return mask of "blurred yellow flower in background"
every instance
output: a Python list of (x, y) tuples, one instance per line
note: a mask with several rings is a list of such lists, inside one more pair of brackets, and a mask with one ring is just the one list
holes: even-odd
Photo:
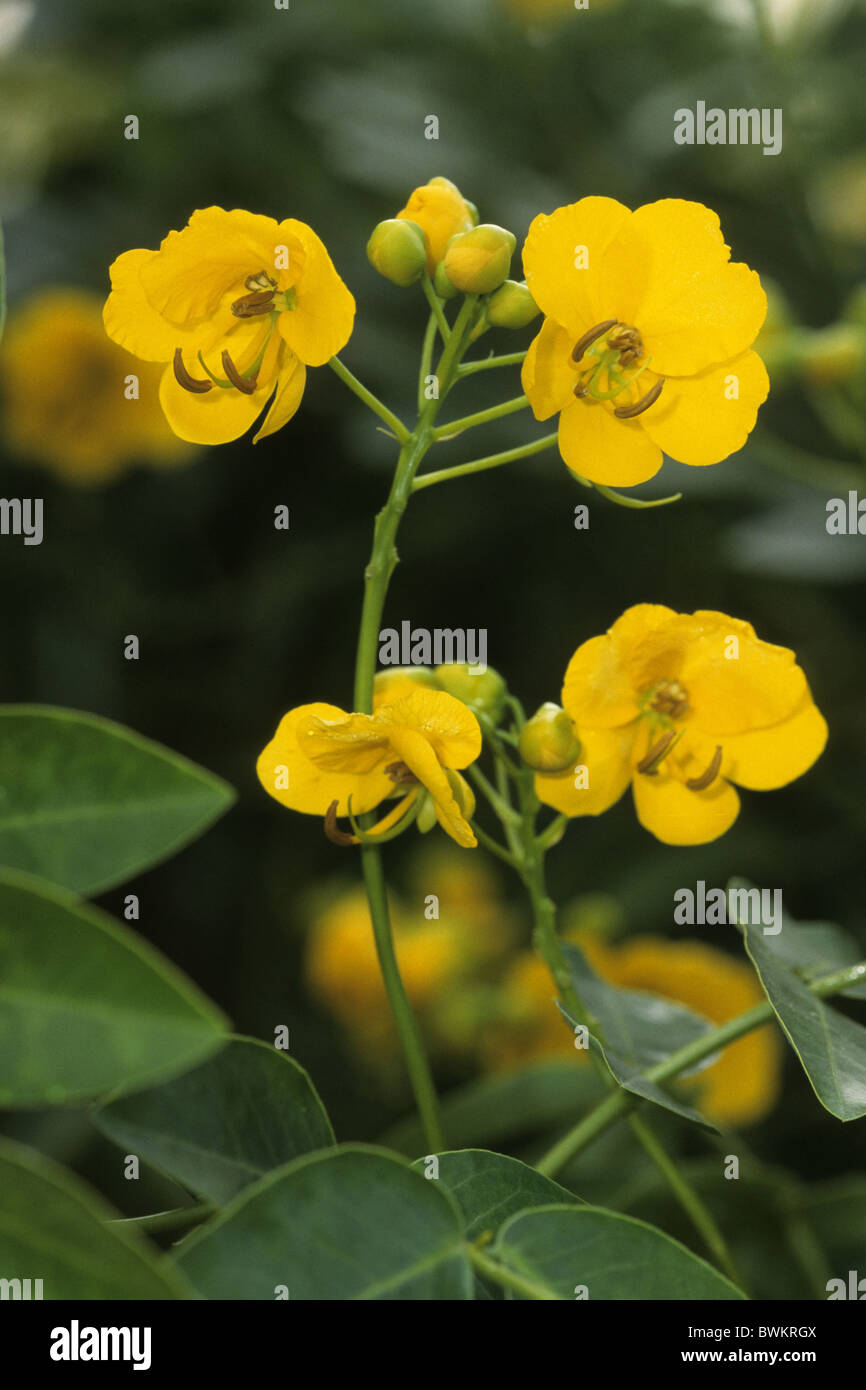
[(189, 460), (194, 451), (176, 438), (165, 421), (158, 399), (161, 368), (139, 361), (106, 337), (102, 319), (101, 297), (78, 288), (56, 287), (37, 292), (11, 315), (0, 352), (0, 387), (3, 393), (2, 429), (8, 449), (23, 459), (44, 465), (72, 484), (100, 484), (115, 477), (137, 462), (163, 466)]
[[(762, 989), (750, 965), (697, 941), (670, 941), (653, 935), (636, 936), (613, 945), (587, 932), (572, 934), (596, 972), (609, 983), (622, 988), (644, 991), (679, 1002), (718, 1024), (764, 1001)], [(481, 1045), (485, 1067), (496, 1070), (547, 1055), (571, 1056), (586, 1064), (588, 1053), (574, 1048), (572, 1035), (555, 1004), (555, 990), (547, 968), (535, 953), (526, 951), (513, 960), (502, 986), (502, 1022), (490, 1026)], [(749, 1125), (766, 1116), (780, 1093), (782, 1056), (779, 1037), (772, 1026), (754, 1031), (726, 1048), (717, 1061), (683, 1084), (694, 1089), (694, 1103), (711, 1120), (722, 1125)]]

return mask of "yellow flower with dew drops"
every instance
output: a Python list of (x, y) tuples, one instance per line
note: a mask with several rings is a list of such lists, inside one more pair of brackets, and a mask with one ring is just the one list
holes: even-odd
[(597, 815), (610, 808), (632, 784), (636, 812), (642, 825), (661, 841), (676, 845), (702, 844), (718, 838), (735, 822), (740, 804), (734, 784), (752, 790), (778, 789), (801, 775), (816, 761), (826, 743), (827, 727), (810, 694), (806, 678), (792, 651), (760, 640), (749, 623), (709, 610), (683, 616), (664, 606), (644, 604), (629, 608), (605, 635), (590, 639), (577, 649), (566, 672), (561, 701), (581, 740), (580, 764), (560, 774), (536, 776), (536, 791), (540, 801), (569, 816)]
[(274, 737), (258, 758), (257, 772), (264, 789), (289, 809), (325, 817), (331, 839), (351, 844), (355, 838), (336, 828), (336, 819), (373, 810), (384, 801), (398, 797), (396, 806), (366, 835), (381, 835), (399, 823), (408, 813), (430, 807), (442, 828), (462, 847), (473, 847), (478, 843), (469, 823), (474, 810), (474, 793), (458, 772), (477, 759), (481, 750), (481, 732), (476, 717), (464, 704), (446, 693), (417, 685), (407, 691), (399, 685), (393, 698), (382, 697), (373, 714), (347, 713), (333, 705), (318, 703), (301, 706), (285, 714)]
[[(651, 935), (636, 936), (613, 945), (585, 931), (573, 935), (598, 975), (614, 986), (656, 994), (687, 1006), (715, 1023), (721, 1023), (763, 1002), (765, 997), (753, 970), (744, 962), (698, 941), (671, 941)], [(487, 1028), (481, 1051), (485, 1066), (494, 1070), (518, 1065), (534, 1058), (560, 1055), (587, 1062), (587, 1053), (574, 1048), (574, 1040), (554, 1002), (555, 989), (546, 966), (534, 952), (525, 952), (514, 960), (506, 976), (501, 997), (502, 1021)], [(720, 1125), (748, 1125), (759, 1121), (771, 1110), (781, 1092), (782, 1050), (776, 1030), (770, 1026), (755, 1030), (724, 1049), (716, 1061), (680, 1084), (691, 1088), (695, 1105), (712, 1121)]]
[(157, 251), (138, 249), (122, 253), (111, 266), (112, 291), (103, 310), (108, 337), (144, 361), (164, 363), (159, 397), (168, 422), (179, 437), (195, 443), (218, 444), (238, 438), (269, 408), (254, 440), (270, 435), (289, 421), (301, 403), (308, 366), (322, 366), (347, 343), (352, 331), (356, 305), (317, 234), (303, 222), (213, 207), (194, 212), (182, 232), (170, 232)]
[(632, 210), (607, 197), (588, 197), (532, 221), (522, 254), (527, 286), (546, 317), (521, 369), (523, 386), (537, 420), (559, 414), (558, 443), (565, 464), (579, 476), (603, 485), (630, 486), (649, 480), (661, 467), (663, 452), (681, 463), (699, 466), (717, 463), (743, 446), (770, 387), (762, 360), (751, 348), (766, 314), (766, 299), (757, 274), (742, 263), (731, 263), (716, 214), (697, 203), (670, 198)]
[(476, 209), (463, 196), (453, 182), (442, 176), (438, 176), (413, 191), (404, 208), (397, 213), (397, 218), (415, 223), (425, 235), (428, 271), (432, 275), (438, 263), (442, 260), (451, 237), (470, 230), (478, 221)]
[(163, 467), (187, 461), (194, 452), (168, 428), (158, 398), (160, 368), (137, 360), (106, 337), (102, 323), (102, 297), (77, 287), (59, 286), (39, 290), (12, 312), (0, 352), (0, 386), (3, 392), (3, 431), (8, 448), (17, 456), (45, 466), (69, 483), (85, 486), (108, 482), (138, 462)]

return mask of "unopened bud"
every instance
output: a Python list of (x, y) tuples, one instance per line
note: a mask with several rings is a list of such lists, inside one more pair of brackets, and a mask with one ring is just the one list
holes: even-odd
[(487, 304), (487, 319), (491, 326), (513, 329), (519, 329), (529, 324), (541, 312), (525, 282), (506, 280), (491, 296)]
[(450, 282), (463, 293), (488, 294), (497, 289), (507, 277), (516, 243), (513, 233), (495, 224), (481, 224), (451, 238), (443, 259), (444, 270)]
[(564, 771), (576, 762), (581, 752), (581, 743), (576, 735), (570, 718), (564, 709), (553, 703), (549, 702), (542, 705), (522, 729), (519, 739), (519, 752), (524, 762), (535, 771), (543, 773), (555, 773)]
[(442, 299), (447, 300), (451, 300), (457, 297), (459, 292), (452, 284), (445, 272), (444, 263), (440, 261), (436, 268), (433, 278), (434, 289), (437, 295)]
[(396, 667), (385, 668), (376, 673), (374, 680), (374, 707), (390, 702), (412, 692), (419, 686), (438, 689), (439, 685), (431, 668), (424, 666)]
[(497, 724), (504, 712), (507, 688), (503, 679), (493, 668), (489, 667), (482, 671), (473, 669), (464, 662), (437, 666), (434, 674), (441, 688), (478, 713), (485, 715)]
[(406, 219), (393, 218), (380, 222), (374, 229), (367, 245), (367, 255), (370, 262), (379, 273), (400, 287), (408, 287), (420, 278), (425, 268), (427, 255), (424, 231), (416, 224)]

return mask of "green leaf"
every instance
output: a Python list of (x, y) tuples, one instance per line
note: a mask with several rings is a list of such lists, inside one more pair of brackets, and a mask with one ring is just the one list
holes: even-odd
[[(589, 1108), (602, 1094), (600, 1083), (590, 1068), (577, 1066), (569, 1061), (543, 1060), (457, 1088), (443, 1098), (441, 1109), (443, 1126), (450, 1142), (459, 1148), (499, 1144), (519, 1136), (535, 1134), (559, 1123), (573, 1123), (575, 1117)], [(389, 1130), (382, 1140), (383, 1145), (405, 1154), (416, 1155), (424, 1152), (424, 1135), (416, 1116), (412, 1115)]]
[(303, 1158), (272, 1173), (237, 1198), (220, 1216), (194, 1233), (179, 1248), (178, 1263), (196, 1289), (208, 1299), (272, 1300), (283, 1287), (291, 1300), (463, 1300), (472, 1298), (472, 1272), (464, 1246), (457, 1207), (441, 1186), (420, 1176), (404, 1160), (373, 1147), (355, 1145)]
[[(480, 1149), (466, 1149), (438, 1154), (438, 1178), (428, 1181), (437, 1181), (449, 1191), (463, 1215), (467, 1239), (473, 1240), (485, 1232), (495, 1233), (507, 1219), (526, 1208), (557, 1204), (579, 1203), (580, 1199), (558, 1184), (515, 1158)], [(412, 1166), (423, 1173), (429, 1164), (429, 1158), (420, 1158)]]
[(192, 1297), (192, 1292), (167, 1259), (125, 1225), (108, 1224), (117, 1214), (71, 1173), (37, 1154), (9, 1141), (0, 1141), (0, 1273), (7, 1279), (42, 1279), (44, 1299), (105, 1300), (162, 1300)]
[[(705, 1035), (714, 1025), (683, 1005), (644, 992), (617, 988), (600, 979), (593, 971), (577, 945), (567, 944), (564, 949), (577, 993), (589, 1012), (597, 1019), (604, 1042), (590, 1034), (590, 1045), (600, 1053), (613, 1077), (624, 1089), (710, 1131), (717, 1132), (715, 1127), (701, 1114), (658, 1085), (646, 1080), (641, 1074), (684, 1046)], [(577, 1023), (560, 1003), (561, 1012), (573, 1028)], [(716, 1059), (712, 1056), (704, 1060), (699, 1071)]]
[(590, 1300), (739, 1300), (745, 1296), (708, 1264), (662, 1232), (638, 1220), (591, 1206), (551, 1206), (519, 1214), (503, 1226), (490, 1254), (538, 1289), (537, 1296), (571, 1301), (584, 1285)]
[(221, 1206), (264, 1174), (299, 1156), (335, 1144), (328, 1117), (305, 1069), (274, 1047), (252, 1039), (234, 1038), (218, 1055), (173, 1081), (108, 1104), (92, 1117), (100, 1129), (126, 1152), (133, 1152), (185, 1186), (199, 1197)]
[(783, 1031), (794, 1049), (821, 1104), (841, 1121), (848, 1121), (866, 1115), (866, 1029), (830, 1007), (808, 989), (802, 979), (788, 968), (789, 949), (779, 946), (777, 936), (765, 935), (763, 928), (740, 923), (747, 951)]
[(35, 874), (85, 895), (98, 894), (171, 855), (204, 831), (232, 802), (235, 794), (227, 784), (178, 755), (113, 722), (88, 714), (41, 706), (0, 706), (0, 864)]
[(102, 1096), (115, 1089), (130, 1090), (192, 1067), (223, 1044), (225, 1020), (215, 1006), (181, 973), (138, 936), (97, 909), (84, 905), (65, 891), (18, 873), (0, 873), (0, 1107), (62, 1104)]

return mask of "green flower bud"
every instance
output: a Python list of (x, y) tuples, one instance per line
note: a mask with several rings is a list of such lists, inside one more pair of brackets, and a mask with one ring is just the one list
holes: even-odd
[(497, 724), (504, 712), (507, 688), (502, 677), (491, 666), (482, 672), (473, 673), (465, 662), (436, 666), (434, 674), (441, 688), (477, 712), (485, 715)]
[(476, 205), (468, 199), (464, 199), (465, 204), (474, 225), (478, 226), (480, 218), (479, 211)]
[(487, 318), (491, 326), (513, 329), (518, 329), (530, 324), (540, 311), (525, 282), (518, 282), (508, 279), (492, 295), (487, 304)]
[(827, 385), (850, 381), (862, 372), (866, 358), (866, 330), (859, 325), (851, 323), (839, 323), (824, 329), (804, 334), (800, 354), (801, 370), (808, 380), (819, 385)]
[(437, 266), (433, 278), (433, 283), (436, 294), (442, 299), (449, 300), (456, 298), (459, 292), (451, 283), (445, 272), (444, 263), (440, 262)]
[(425, 234), (417, 224), (405, 219), (393, 218), (381, 222), (375, 227), (367, 245), (367, 255), (370, 262), (379, 273), (400, 287), (408, 287), (420, 278), (425, 268), (427, 256)]
[(581, 752), (581, 745), (568, 714), (556, 704), (548, 702), (541, 706), (532, 718), (524, 725), (519, 738), (519, 752), (524, 762), (535, 771), (543, 773), (555, 773), (564, 771), (576, 762)]
[(468, 231), (456, 234), (448, 243), (443, 261), (444, 271), (452, 285), (464, 293), (489, 294), (500, 286), (507, 277), (516, 243), (513, 233), (493, 224), (481, 224)]

